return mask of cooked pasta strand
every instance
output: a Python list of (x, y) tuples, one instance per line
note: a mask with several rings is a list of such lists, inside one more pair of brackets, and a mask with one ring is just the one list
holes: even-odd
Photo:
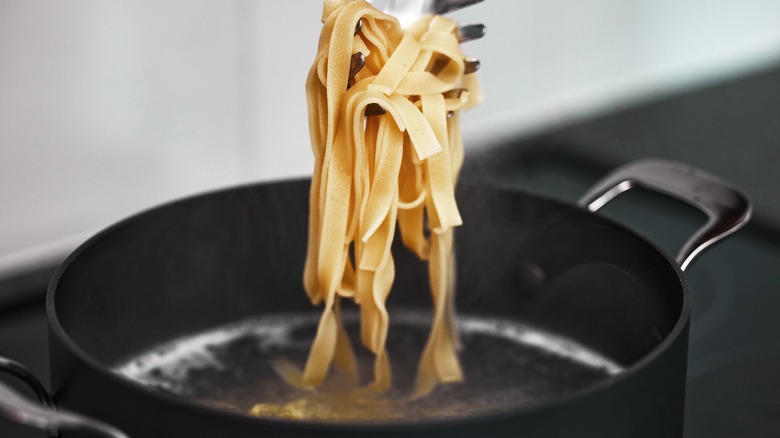
[[(385, 346), (391, 322), (385, 305), (396, 273), (390, 249), (398, 227), (404, 245), (428, 263), (434, 322), (420, 360), (415, 397), (424, 396), (439, 383), (463, 379), (456, 352), (458, 341), (454, 315), (454, 285), (453, 230), (462, 223), (454, 196), (455, 182), (464, 156), (459, 126), (459, 111), (475, 104), (480, 95), (473, 75), (463, 75), (463, 55), (454, 32), (458, 24), (440, 16), (424, 16), (404, 32), (395, 18), (380, 12), (362, 0), (324, 0), (323, 25), (316, 56), (306, 82), (310, 134), (315, 163), (310, 194), (309, 238), (303, 284), (312, 302), (324, 307), (304, 370), (298, 373), (285, 364), (276, 367), (287, 381), (300, 386), (316, 386), (324, 380), (332, 367), (357, 376), (356, 360), (341, 320), (341, 299), (353, 299), (360, 307), (361, 343), (375, 354), (373, 383), (368, 387), (379, 392), (392, 386), (391, 363)], [(366, 62), (348, 88), (350, 57), (359, 50), (366, 56)], [(364, 116), (368, 104), (378, 104), (387, 111), (383, 116)], [(443, 93), (459, 88), (467, 89), (455, 97)], [(359, 20), (363, 23), (360, 33), (353, 32)]]

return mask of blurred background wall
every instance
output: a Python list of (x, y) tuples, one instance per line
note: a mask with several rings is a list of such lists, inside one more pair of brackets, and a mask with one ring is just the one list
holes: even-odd
[[(93, 232), (125, 216), (173, 198), (238, 183), (306, 175), (311, 169), (303, 82), (315, 52), (321, 11), (321, 0), (0, 0), (0, 276), (60, 257)], [(488, 37), (465, 47), (465, 52), (481, 59), (485, 103), (464, 117), (464, 134), (470, 149), (474, 150), (637, 102), (732, 77), (780, 62), (780, 0), (589, 0), (488, 0), (454, 16), (465, 23), (482, 22), (488, 26)]]

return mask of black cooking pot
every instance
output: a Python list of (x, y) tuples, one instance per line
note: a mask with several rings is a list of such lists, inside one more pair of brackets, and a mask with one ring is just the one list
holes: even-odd
[[(33, 404), (0, 383), (0, 412), (8, 418), (67, 436), (145, 437), (384, 436), (663, 437), (682, 436), (690, 309), (689, 291), (682, 271), (700, 251), (741, 226), (750, 216), (750, 202), (730, 185), (689, 167), (658, 160), (644, 160), (617, 170), (583, 197), (581, 204), (593, 211), (621, 192), (637, 185), (679, 197), (707, 212), (710, 221), (685, 246), (675, 262), (632, 231), (586, 210), (515, 190), (465, 185), (457, 191), (464, 224), (457, 232), (458, 289), (457, 302), (463, 345), (464, 383), (440, 387), (432, 397), (413, 403), (409, 417), (345, 421), (272, 419), (247, 416), (241, 401), (282, 393), (263, 359), (274, 354), (300, 360), (296, 352), (268, 341), (282, 337), (305, 350), (319, 311), (306, 300), (301, 281), (308, 216), (308, 181), (294, 181), (246, 186), (190, 198), (139, 214), (103, 231), (76, 250), (57, 271), (48, 292), (52, 397), (18, 364), (3, 360), (2, 368), (32, 383), (45, 404)], [(407, 385), (415, 359), (427, 329), (425, 313), (430, 307), (425, 266), (399, 246), (394, 249), (397, 276), (388, 306), (392, 311), (389, 345), (400, 387)], [(347, 308), (347, 325), (354, 325)]]

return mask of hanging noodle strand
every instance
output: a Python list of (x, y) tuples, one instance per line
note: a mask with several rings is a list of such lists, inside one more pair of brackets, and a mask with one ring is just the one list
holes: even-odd
[[(405, 246), (421, 259), (427, 260), (433, 307), (433, 324), (419, 363), (415, 398), (429, 393), (439, 383), (463, 380), (456, 352), (458, 344), (454, 308), (453, 229), (462, 223), (453, 193), (463, 157), (459, 123), (460, 111), (476, 104), (481, 96), (473, 74), (464, 74), (464, 58), (455, 35), (457, 23), (440, 16), (425, 16), (404, 31), (394, 17), (384, 14), (362, 0), (324, 0), (323, 25), (316, 57), (306, 83), (311, 143), (315, 161), (310, 196), (309, 236), (303, 284), (312, 303), (324, 306), (304, 371), (282, 370), (288, 381), (307, 388), (321, 384), (332, 368), (356, 376), (357, 364), (341, 318), (341, 300), (352, 299), (360, 308), (360, 335), (362, 344), (375, 355), (372, 389), (383, 392), (392, 386), (391, 363), (385, 346), (390, 322), (385, 305), (396, 272), (390, 249), (397, 229)], [(351, 55), (362, 51), (367, 61), (350, 84), (349, 71)], [(379, 105), (386, 114), (366, 116), (366, 107)], [(363, 22), (360, 32), (354, 32), (359, 21)]]

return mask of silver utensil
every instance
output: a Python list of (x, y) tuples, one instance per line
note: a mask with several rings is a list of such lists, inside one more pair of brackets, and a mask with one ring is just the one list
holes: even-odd
[[(424, 14), (433, 14), (440, 15), (482, 2), (484, 0), (387, 0), (383, 8), (383, 12), (398, 19), (402, 27), (406, 27)], [(483, 37), (486, 32), (485, 24), (473, 24), (459, 27), (456, 31), (456, 35), (460, 43), (476, 40)], [(366, 61), (365, 55), (361, 52), (356, 52), (351, 56), (348, 80), (348, 88), (354, 82), (354, 78), (364, 66)], [(479, 60), (467, 58), (464, 61), (464, 74), (470, 74), (476, 72), (480, 66)], [(366, 115), (380, 115), (385, 114), (385, 110), (375, 104), (371, 104), (366, 109)], [(362, 20), (356, 25), (355, 34), (359, 33), (362, 29)], [(374, 4), (374, 0), (368, 2)]]

